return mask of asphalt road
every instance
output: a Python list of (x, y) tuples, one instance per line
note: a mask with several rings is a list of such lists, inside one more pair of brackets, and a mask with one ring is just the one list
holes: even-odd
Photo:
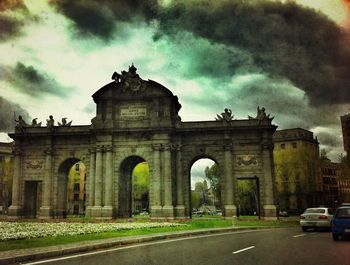
[(300, 228), (283, 229), (245, 231), (226, 234), (218, 234), (205, 236), (159, 241), (89, 253), (57, 258), (45, 261), (26, 263), (30, 264), (81, 264), (88, 265), (92, 264), (105, 265), (111, 264), (116, 265), (164, 265), (183, 265), (187, 264), (192, 265), (200, 264), (217, 265), (235, 264), (244, 265), (272, 265), (276, 264), (281, 265), (334, 265), (350, 265), (350, 240), (336, 242), (332, 240), (330, 232), (324, 232), (318, 231), (303, 233)]

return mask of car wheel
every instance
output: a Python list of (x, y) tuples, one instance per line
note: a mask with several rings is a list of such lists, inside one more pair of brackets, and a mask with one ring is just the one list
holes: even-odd
[(302, 230), (303, 232), (307, 232), (308, 228), (304, 226), (302, 226)]
[(338, 239), (338, 235), (333, 233), (332, 235), (333, 239), (333, 240), (337, 241)]

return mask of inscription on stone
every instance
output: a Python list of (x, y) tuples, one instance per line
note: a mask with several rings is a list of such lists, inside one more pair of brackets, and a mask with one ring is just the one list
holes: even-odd
[(125, 104), (120, 107), (120, 117), (125, 120), (137, 120), (145, 118), (147, 115), (147, 107), (146, 105), (141, 103), (136, 103), (138, 104)]

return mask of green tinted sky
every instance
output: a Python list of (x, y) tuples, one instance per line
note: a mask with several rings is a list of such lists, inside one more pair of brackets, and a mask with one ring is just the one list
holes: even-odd
[(229, 1), (143, 1), (139, 0), (127, 1), (88, 0), (68, 1), (36, 1), (6, 0), (0, 2), (0, 131), (4, 133), (13, 130), (13, 115), (23, 114), (29, 123), (32, 117), (44, 122), (51, 113), (57, 122), (65, 116), (75, 124), (89, 124), (95, 113), (95, 108), (91, 95), (98, 89), (110, 81), (113, 72), (127, 69), (130, 64), (135, 63), (141, 78), (154, 80), (166, 86), (178, 96), (183, 107), (180, 113), (182, 120), (211, 120), (226, 107), (231, 108), (236, 118), (242, 119), (255, 114), (257, 104), (263, 106), (275, 117), (274, 122), (281, 129), (300, 127), (313, 131), (318, 137), (322, 148), (326, 148), (332, 158), (343, 152), (339, 116), (348, 112), (350, 98), (349, 87), (350, 54), (347, 43), (349, 19), (346, 0), (254, 1), (233, 0)]

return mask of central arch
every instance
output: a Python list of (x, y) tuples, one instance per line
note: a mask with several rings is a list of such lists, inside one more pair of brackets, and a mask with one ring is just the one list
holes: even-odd
[[(133, 172), (136, 166), (146, 161), (145, 159), (139, 156), (134, 155), (128, 157), (124, 159), (120, 166), (119, 192), (119, 207), (118, 211), (120, 217), (125, 217), (123, 218), (131, 217), (133, 213), (141, 212), (144, 208), (142, 203), (140, 207), (136, 207), (133, 196)], [(148, 200), (148, 196), (144, 196), (147, 200)]]

